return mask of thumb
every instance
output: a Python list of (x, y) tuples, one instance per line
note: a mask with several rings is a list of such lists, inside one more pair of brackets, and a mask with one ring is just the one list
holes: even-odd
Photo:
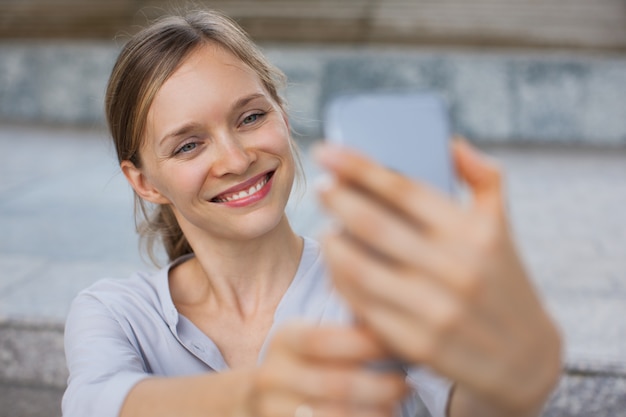
[(458, 176), (471, 188), (474, 204), (478, 207), (492, 211), (495, 210), (501, 211), (503, 207), (503, 176), (500, 168), (493, 160), (482, 154), (466, 140), (462, 138), (456, 138), (452, 143), (452, 153), (455, 166)]
[(359, 362), (387, 357), (387, 353), (373, 336), (367, 331), (353, 326), (335, 325), (328, 325), (320, 326), (301, 320), (292, 320), (281, 328), (274, 337), (270, 346), (273, 350), (278, 351), (302, 358), (307, 358), (320, 361), (334, 361)]

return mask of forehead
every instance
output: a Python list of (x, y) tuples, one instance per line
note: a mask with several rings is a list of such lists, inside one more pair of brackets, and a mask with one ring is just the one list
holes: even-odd
[(165, 82), (155, 96), (155, 102), (163, 95), (174, 96), (184, 93), (190, 94), (194, 91), (211, 92), (215, 95), (227, 93), (234, 93), (252, 88), (262, 88), (261, 80), (256, 72), (232, 53), (215, 44), (205, 44), (193, 50)]
[(161, 135), (164, 131), (181, 124), (200, 121), (210, 123), (222, 120), (227, 116), (236, 102), (243, 97), (255, 94), (262, 94), (270, 99), (257, 73), (232, 53), (217, 45), (208, 44), (199, 47), (193, 51), (189, 55), (163, 84), (156, 94), (148, 112), (146, 129), (147, 136)]

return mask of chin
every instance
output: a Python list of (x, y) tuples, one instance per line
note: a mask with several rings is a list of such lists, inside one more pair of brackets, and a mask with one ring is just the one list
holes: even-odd
[(233, 219), (232, 222), (225, 222), (220, 225), (221, 232), (216, 233), (228, 239), (245, 241), (248, 240), (254, 240), (278, 231), (286, 219), (286, 215), (283, 208), (282, 210), (261, 210), (250, 213), (237, 219)]

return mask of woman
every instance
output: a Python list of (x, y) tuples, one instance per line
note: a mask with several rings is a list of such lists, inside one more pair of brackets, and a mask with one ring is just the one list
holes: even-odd
[[(294, 234), (284, 212), (298, 166), (284, 105), (277, 91), (283, 75), (269, 64), (237, 25), (216, 13), (200, 12), (183, 17), (169, 17), (142, 31), (126, 44), (113, 69), (106, 96), (107, 118), (122, 169), (147, 220), (142, 230), (150, 248), (161, 240), (171, 263), (154, 274), (137, 274), (125, 281), (100, 281), (75, 299), (66, 324), (66, 353), (71, 377), (63, 402), (64, 416), (297, 416), (414, 416), (416, 392), (435, 416), (536, 416), (558, 378), (560, 363), (559, 336), (528, 281), (508, 235), (499, 171), (462, 141), (452, 146), (458, 172), (472, 189), (474, 201), (464, 208), (422, 185), (388, 171), (348, 150), (325, 146), (315, 150), (319, 163), (337, 179), (319, 191), (322, 203), (342, 222), (344, 233), (330, 234), (323, 240), (324, 261), (317, 242)], [(390, 358), (404, 364), (401, 369), (379, 365)]]

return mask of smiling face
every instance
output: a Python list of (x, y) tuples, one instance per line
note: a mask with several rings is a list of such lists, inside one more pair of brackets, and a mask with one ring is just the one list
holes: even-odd
[(284, 211), (292, 186), (295, 168), (288, 125), (283, 111), (267, 92), (256, 73), (233, 55), (218, 46), (207, 44), (194, 50), (158, 91), (148, 113), (144, 142), (140, 152), (141, 167), (137, 167), (129, 161), (122, 161), (122, 170), (139, 196), (153, 203), (171, 205), (182, 230), (191, 242), (199, 234), (215, 239), (252, 239), (275, 229), (284, 219)]

